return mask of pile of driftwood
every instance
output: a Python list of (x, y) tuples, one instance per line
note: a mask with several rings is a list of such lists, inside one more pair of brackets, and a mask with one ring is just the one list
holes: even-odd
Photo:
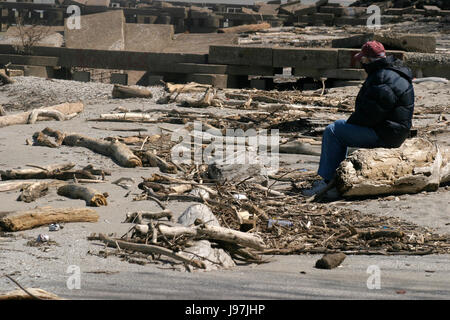
[[(175, 222), (173, 213), (162, 205), (162, 212), (133, 212), (127, 213), (125, 222), (135, 224), (127, 233), (120, 238), (107, 236), (103, 234), (89, 236), (89, 240), (99, 240), (110, 246), (120, 250), (119, 255), (124, 258), (131, 252), (133, 258), (139, 257), (141, 265), (159, 259), (168, 260), (173, 264), (183, 264), (188, 270), (192, 268), (209, 270), (223, 268), (230, 268), (235, 266), (233, 259), (262, 263), (263, 261), (253, 250), (265, 250), (265, 244), (257, 234), (247, 232), (243, 232), (229, 228), (222, 227), (209, 208), (203, 204), (189, 206), (182, 215)], [(105, 251), (99, 253), (105, 255)], [(135, 258), (130, 262), (136, 262)], [(113, 252), (107, 254), (118, 254)]]
[[(398, 218), (372, 215), (345, 208), (345, 204), (309, 203), (298, 191), (317, 178), (315, 172), (283, 170), (269, 176), (269, 183), (256, 175), (242, 176), (237, 180), (218, 179), (217, 171), (222, 169), (204, 165), (193, 168), (176, 177), (156, 173), (146, 178), (139, 184), (142, 194), (135, 197), (134, 201), (154, 201), (162, 208), (158, 212), (128, 212), (124, 221), (132, 224), (131, 229), (121, 237), (101, 235), (92, 235), (89, 239), (103, 242), (116, 250), (103, 250), (97, 254), (103, 257), (111, 255), (118, 256), (127, 261), (140, 264), (170, 262), (175, 270), (177, 265), (193, 269), (205, 269), (230, 268), (239, 263), (267, 263), (265, 256), (274, 254), (333, 253), (376, 255), (421, 255), (450, 253), (450, 236), (436, 234), (431, 230), (404, 221)], [(169, 211), (164, 204), (168, 201), (186, 201), (199, 203), (190, 206), (182, 213)]]

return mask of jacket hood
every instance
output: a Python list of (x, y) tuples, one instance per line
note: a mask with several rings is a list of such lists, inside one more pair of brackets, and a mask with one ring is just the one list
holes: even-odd
[(396, 72), (401, 76), (408, 80), (410, 82), (412, 82), (413, 76), (412, 72), (409, 68), (405, 66), (401, 60), (397, 59), (393, 56), (387, 56), (386, 58), (377, 60), (371, 63), (363, 65), (364, 68), (368, 74), (376, 71), (380, 69), (388, 69), (392, 70)]

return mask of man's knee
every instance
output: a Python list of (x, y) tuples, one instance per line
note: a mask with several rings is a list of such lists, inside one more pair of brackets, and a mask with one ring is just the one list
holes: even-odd
[(336, 121), (328, 125), (325, 130), (325, 134), (332, 134), (334, 135), (338, 129), (339, 130), (341, 127), (345, 126), (346, 122), (345, 120), (336, 120)]

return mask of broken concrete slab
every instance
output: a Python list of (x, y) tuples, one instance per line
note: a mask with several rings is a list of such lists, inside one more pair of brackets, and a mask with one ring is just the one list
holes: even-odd
[(414, 53), (405, 53), (404, 57), (404, 61), (406, 65), (412, 69), (414, 75), (419, 78), (424, 77), (441, 77), (445, 78), (450, 79), (450, 56), (447, 54), (438, 54), (418, 53)]
[(174, 30), (173, 25), (151, 24), (144, 24), (128, 23), (124, 25), (125, 50), (143, 52), (161, 52), (165, 48), (170, 45), (173, 40), (174, 34)]
[(366, 79), (367, 75), (367, 74), (364, 69), (363, 69), (362, 69), (340, 68), (342, 69), (332, 69), (324, 70), (321, 76), (327, 78), (335, 79), (356, 80), (362, 80)]
[(355, 36), (332, 40), (332, 48), (361, 48), (364, 43), (375, 40), (381, 42), (386, 49), (397, 50), (401, 50), (411, 52), (415, 52), (434, 53), (436, 49), (436, 39), (434, 36), (423, 34), (413, 34), (389, 33), (386, 32), (382, 33), (371, 33), (356, 35)]
[(323, 69), (327, 68), (334, 69), (338, 67), (338, 49), (306, 48), (297, 48), (293, 49), (281, 48), (273, 48), (273, 67), (298, 67), (309, 68), (313, 67), (319, 69)]
[(423, 8), (425, 11), (426, 15), (435, 16), (440, 14), (441, 10), (439, 7), (431, 5), (424, 5)]
[(198, 34), (193, 33), (189, 34), (178, 34), (174, 35), (174, 39), (162, 52), (166, 52), (195, 53), (208, 54), (210, 46), (217, 45), (233, 45), (238, 43), (238, 35), (234, 34), (228, 34), (224, 33), (220, 34), (216, 33), (206, 33)]
[(65, 19), (65, 39), (67, 48), (72, 48), (106, 50), (125, 50), (125, 38), (124, 33), (125, 17), (122, 10), (113, 10), (105, 12), (87, 15), (82, 15), (80, 18), (80, 29), (71, 29), (71, 26), (67, 25), (69, 19)]
[(37, 46), (60, 47), (64, 44), (64, 38), (60, 31), (62, 29), (59, 27), (41, 26), (35, 25), (37, 26), (26, 26), (21, 29), (15, 26), (10, 26), (6, 32), (0, 38), (0, 43), (2, 44), (23, 45), (22, 40), (22, 36), (27, 42), (27, 38), (23, 34), (29, 33), (33, 38), (37, 37), (41, 38), (32, 45)]
[(381, 42), (387, 48), (394, 50), (402, 50), (412, 52), (435, 53), (436, 49), (436, 39), (433, 35), (419, 34), (404, 34), (385, 33), (381, 34), (375, 34), (374, 40)]
[(368, 34), (364, 34), (356, 35), (348, 37), (335, 39), (332, 40), (332, 47), (335, 48), (361, 48), (363, 44), (374, 39), (374, 34), (372, 33), (366, 33)]

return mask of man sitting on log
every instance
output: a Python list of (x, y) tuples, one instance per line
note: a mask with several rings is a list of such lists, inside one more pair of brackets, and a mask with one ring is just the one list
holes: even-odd
[[(348, 147), (365, 148), (375, 148), (379, 147), (394, 148), (401, 146), (408, 136), (411, 127), (414, 107), (414, 91), (412, 83), (412, 73), (410, 69), (404, 66), (402, 62), (392, 56), (387, 56), (383, 45), (376, 41), (369, 41), (363, 45), (361, 51), (353, 57), (356, 61), (360, 61), (368, 76), (358, 94), (355, 103), (355, 110), (347, 120), (338, 120), (328, 126), (323, 134), (321, 155), (318, 173), (323, 179), (314, 183), (312, 188), (304, 191), (304, 195), (311, 196), (325, 191), (327, 186), (333, 179), (337, 168), (346, 157)], [(328, 191), (326, 195), (333, 198), (337, 196), (337, 192), (335, 188)]]

